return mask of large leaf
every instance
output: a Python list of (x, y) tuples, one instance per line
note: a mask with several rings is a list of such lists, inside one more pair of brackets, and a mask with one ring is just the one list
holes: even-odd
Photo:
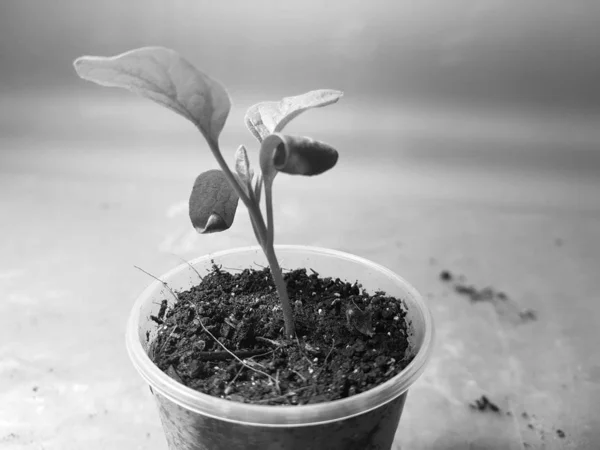
[(111, 57), (83, 56), (74, 61), (74, 67), (80, 77), (104, 86), (125, 88), (165, 106), (193, 122), (209, 142), (216, 142), (223, 128), (231, 106), (229, 96), (221, 84), (196, 68), (188, 61), (173, 50), (160, 47), (145, 47)]
[(223, 231), (227, 229), (232, 225), (235, 215), (238, 203), (239, 197), (231, 186), (225, 175), (221, 170), (216, 169), (204, 172), (198, 176), (194, 184), (189, 201), (189, 215), (195, 229), (201, 234)]
[(270, 134), (282, 131), (285, 126), (294, 118), (309, 109), (323, 107), (335, 103), (344, 95), (342, 91), (322, 89), (311, 91), (301, 95), (291, 97), (287, 97), (278, 102), (264, 102), (256, 104), (249, 108), (245, 117), (245, 123), (248, 128), (257, 139), (261, 142)]

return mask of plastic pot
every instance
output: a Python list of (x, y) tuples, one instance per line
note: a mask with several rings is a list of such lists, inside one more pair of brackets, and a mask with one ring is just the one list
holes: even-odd
[[(368, 391), (345, 399), (319, 404), (296, 406), (271, 406), (244, 404), (203, 394), (180, 384), (158, 369), (148, 356), (148, 349), (157, 332), (157, 325), (149, 319), (150, 315), (156, 315), (163, 299), (174, 301), (161, 282), (153, 282), (136, 301), (128, 321), (126, 339), (128, 351), (134, 366), (149, 385), (157, 405), (170, 450), (230, 450), (234, 449), (259, 450), (291, 449), (338, 450), (391, 449), (409, 388), (422, 373), (432, 350), (433, 332), (432, 318), (419, 293), (404, 280), (386, 268), (362, 258), (332, 250), (301, 246), (275, 246), (281, 267), (288, 269), (304, 268), (316, 270), (320, 276), (338, 278), (351, 282), (357, 281), (370, 292), (381, 290), (402, 300), (407, 309), (407, 319), (410, 324), (410, 351), (415, 357), (401, 373), (386, 382)], [(268, 265), (260, 247), (248, 247), (207, 255), (192, 261), (191, 265), (201, 274), (210, 272), (213, 262), (227, 269), (241, 269)], [(198, 276), (186, 263), (159, 277), (175, 291), (183, 291), (198, 283)]]

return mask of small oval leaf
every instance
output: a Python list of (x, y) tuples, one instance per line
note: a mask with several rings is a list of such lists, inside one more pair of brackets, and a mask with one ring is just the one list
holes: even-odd
[(256, 104), (249, 108), (245, 117), (245, 122), (247, 127), (257, 139), (260, 143), (270, 134), (282, 131), (285, 126), (294, 118), (309, 109), (323, 107), (337, 102), (343, 95), (343, 91), (324, 89), (307, 92), (301, 95), (283, 98), (280, 102), (264, 102)]
[(218, 82), (196, 68), (188, 61), (173, 50), (161, 47), (145, 47), (126, 52), (112, 57), (84, 56), (75, 60), (74, 65), (77, 74), (82, 78), (104, 86), (123, 88), (150, 99), (176, 112), (194, 123), (207, 140), (216, 141), (223, 128), (231, 107), (230, 99), (224, 87)]
[(189, 215), (194, 228), (201, 234), (223, 231), (229, 228), (233, 222), (239, 199), (239, 197), (229, 183), (224, 173), (220, 170), (215, 169), (204, 172), (197, 177), (192, 190), (189, 201)]
[(287, 174), (311, 176), (320, 174), (334, 167), (338, 159), (338, 152), (328, 144), (306, 137), (289, 136), (285, 135), (282, 138), (282, 143), (275, 148), (272, 158), (274, 168), (279, 171)]

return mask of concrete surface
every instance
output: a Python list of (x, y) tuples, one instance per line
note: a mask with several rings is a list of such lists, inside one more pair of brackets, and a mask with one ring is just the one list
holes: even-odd
[[(325, 136), (342, 152), (339, 167), (315, 180), (281, 177), (275, 182), (277, 242), (324, 246), (355, 253), (381, 263), (407, 278), (426, 296), (438, 330), (434, 356), (426, 372), (411, 389), (398, 432), (396, 449), (595, 449), (600, 447), (600, 299), (600, 165), (568, 171), (569, 155), (564, 166), (546, 167), (549, 155), (543, 151), (517, 152), (505, 161), (496, 154), (474, 164), (468, 151), (478, 151), (478, 141), (453, 153), (411, 152), (411, 139), (392, 149), (382, 136), (366, 140), (367, 131), (356, 131)], [(151, 280), (133, 268), (134, 263), (157, 275), (180, 263), (178, 257), (191, 258), (208, 252), (254, 243), (245, 209), (241, 208), (232, 229), (220, 235), (198, 236), (190, 227), (186, 214), (187, 195), (197, 173), (214, 165), (199, 136), (186, 127), (176, 145), (139, 131), (124, 137), (116, 124), (95, 135), (86, 121), (102, 122), (106, 117), (45, 103), (49, 128), (39, 119), (21, 134), (5, 126), (0, 142), (0, 448), (29, 450), (166, 449), (157, 413), (146, 386), (130, 364), (124, 346), (125, 322), (134, 298)], [(438, 279), (443, 268), (462, 275), (478, 287), (492, 286), (507, 293), (517, 307), (508, 313), (485, 303), (473, 305)], [(473, 412), (467, 405), (484, 393), (512, 416)], [(520, 324), (516, 318), (521, 309), (534, 309), (538, 320)], [(150, 105), (146, 125), (171, 118)], [(362, 139), (370, 143), (370, 148), (358, 148)]]

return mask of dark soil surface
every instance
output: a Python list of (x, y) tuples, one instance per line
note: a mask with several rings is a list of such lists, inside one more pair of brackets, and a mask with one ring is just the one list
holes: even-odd
[(296, 338), (285, 340), (281, 307), (268, 268), (261, 270), (247, 269), (240, 273), (231, 273), (214, 265), (212, 272), (204, 277), (201, 283), (188, 291), (177, 294), (178, 300), (172, 309), (161, 308), (160, 314), (152, 319), (160, 325), (158, 335), (151, 347), (150, 356), (158, 367), (173, 378), (191, 388), (207, 394), (240, 402), (274, 405), (292, 405), (324, 402), (348, 397), (368, 390), (390, 379), (404, 369), (412, 359), (408, 352), (406, 313), (402, 302), (381, 292), (367, 294), (358, 283), (351, 284), (338, 279), (324, 278), (303, 269), (289, 272), (285, 276), (296, 322)]

